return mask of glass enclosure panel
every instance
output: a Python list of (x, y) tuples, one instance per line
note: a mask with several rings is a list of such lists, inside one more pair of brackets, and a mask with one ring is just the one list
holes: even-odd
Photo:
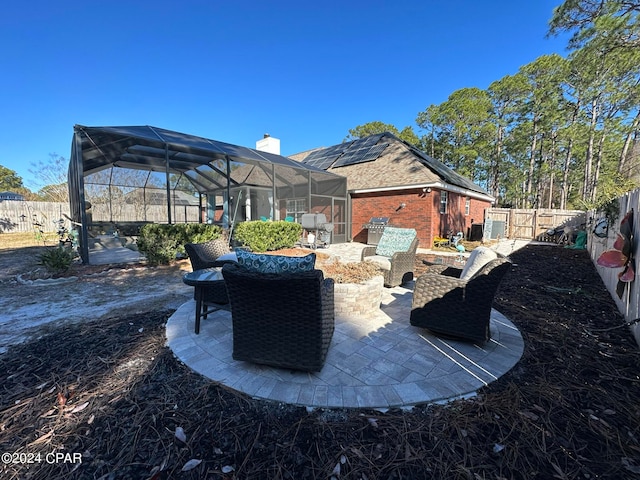
[(346, 220), (346, 200), (341, 198), (340, 199), (334, 198), (333, 201), (333, 212), (332, 221), (334, 228), (332, 235), (332, 242), (337, 243), (343, 243), (347, 241)]
[(313, 172), (311, 175), (311, 193), (314, 194), (344, 197), (346, 190), (346, 178), (332, 175), (328, 175), (318, 172)]
[[(321, 213), (326, 216), (327, 222), (332, 223), (333, 213), (333, 202), (331, 197), (317, 196), (311, 196), (311, 206), (310, 213)], [(333, 241), (334, 233), (331, 231), (331, 244)]]
[(307, 198), (309, 193), (309, 181), (307, 171), (279, 166), (275, 166), (276, 190), (278, 199), (282, 199)]
[(217, 141), (148, 126), (118, 127), (87, 127), (75, 125), (69, 169), (70, 199), (73, 221), (81, 222), (80, 249), (84, 262), (88, 257), (88, 230), (93, 228), (100, 233), (116, 233), (127, 223), (133, 228), (146, 223), (202, 222), (215, 223), (231, 229), (238, 221), (257, 219), (291, 219), (300, 222), (301, 214), (320, 208), (338, 229), (334, 235), (337, 240), (342, 234), (347, 195), (345, 178), (302, 164), (285, 157)]
[[(140, 225), (146, 222), (167, 223), (169, 219), (167, 192), (167, 176), (165, 172), (158, 172), (129, 168), (111, 167), (85, 177), (85, 200), (91, 205), (87, 210), (89, 228), (94, 234), (136, 232)], [(172, 222), (200, 222), (199, 194), (187, 175), (180, 173), (169, 173), (169, 187)], [(135, 228), (126, 228), (130, 224), (137, 224)]]
[(280, 219), (283, 220), (291, 219), (299, 224), (301, 222), (301, 218), (303, 214), (308, 212), (307, 202), (307, 198), (290, 198), (286, 199), (280, 200), (278, 210), (280, 215)]

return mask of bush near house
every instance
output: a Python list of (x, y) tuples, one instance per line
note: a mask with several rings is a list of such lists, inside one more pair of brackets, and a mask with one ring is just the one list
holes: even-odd
[(302, 226), (297, 223), (282, 221), (249, 221), (238, 224), (235, 228), (233, 238), (248, 247), (255, 252), (263, 252), (293, 247), (300, 238), (302, 234)]
[(184, 247), (184, 243), (200, 243), (220, 238), (224, 236), (224, 230), (219, 226), (206, 224), (192, 223), (190, 224), (148, 224), (143, 226), (140, 230), (140, 234), (137, 241), (138, 250), (145, 255), (149, 264), (154, 265), (168, 264), (178, 256), (185, 254)]

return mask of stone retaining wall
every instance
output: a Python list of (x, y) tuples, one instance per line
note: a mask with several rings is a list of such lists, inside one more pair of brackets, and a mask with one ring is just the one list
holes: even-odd
[(379, 311), (384, 286), (383, 285), (384, 280), (382, 276), (377, 276), (361, 284), (348, 283), (342, 284), (336, 283), (334, 287), (334, 306), (336, 316), (365, 316)]

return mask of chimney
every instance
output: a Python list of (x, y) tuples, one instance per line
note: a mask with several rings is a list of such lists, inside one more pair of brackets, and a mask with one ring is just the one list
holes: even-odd
[(280, 140), (276, 138), (272, 137), (267, 133), (265, 133), (262, 139), (258, 140), (256, 143), (256, 149), (262, 151), (274, 154), (280, 155)]

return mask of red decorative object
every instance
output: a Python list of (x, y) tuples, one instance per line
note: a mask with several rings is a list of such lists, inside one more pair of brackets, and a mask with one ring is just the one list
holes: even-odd
[(634, 251), (633, 216), (633, 209), (625, 215), (620, 224), (620, 233), (618, 233), (612, 249), (604, 251), (597, 259), (597, 265), (610, 268), (622, 268), (622, 270), (618, 275), (619, 281), (616, 290), (617, 295), (621, 298), (628, 283), (633, 282), (635, 278)]

